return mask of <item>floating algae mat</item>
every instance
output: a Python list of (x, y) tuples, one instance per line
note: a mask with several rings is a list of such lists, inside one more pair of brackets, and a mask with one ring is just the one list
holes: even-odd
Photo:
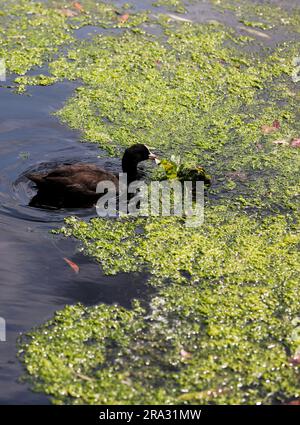
[[(202, 23), (176, 21), (162, 11), (164, 6), (181, 10), (182, 2), (159, 2), (155, 13), (139, 13), (129, 9), (117, 9), (104, 3), (81, 1), (82, 10), (75, 10), (71, 2), (20, 3), (24, 9), (18, 16), (32, 8), (24, 35), (27, 55), (35, 55), (37, 65), (46, 60), (49, 65), (49, 81), (42, 75), (33, 78), (26, 74), (15, 81), (17, 91), (25, 92), (27, 85), (54, 83), (63, 79), (78, 80), (81, 85), (57, 114), (64, 123), (82, 131), (83, 141), (95, 142), (113, 156), (119, 156), (124, 148), (136, 142), (145, 143), (167, 159), (164, 170), (171, 178), (192, 169), (208, 182), (213, 175), (206, 200), (204, 225), (197, 228), (187, 228), (183, 219), (176, 217), (137, 218), (109, 220), (95, 218), (87, 222), (69, 216), (60, 232), (65, 237), (77, 237), (85, 254), (95, 259), (107, 275), (145, 271), (156, 292), (141, 304), (134, 301), (130, 310), (117, 306), (68, 306), (22, 341), (21, 354), (32, 388), (50, 395), (55, 403), (152, 404), (225, 403), (281, 403), (299, 397), (300, 389), (298, 358), (300, 350), (299, 330), (300, 322), (299, 280), (300, 266), (299, 200), (300, 154), (299, 85), (292, 80), (295, 71), (294, 60), (299, 54), (300, 44), (296, 29), (300, 19), (300, 11), (273, 7), (271, 14), (269, 5), (251, 2), (251, 16), (247, 8), (250, 2), (212, 1), (211, 8), (224, 9), (244, 28), (230, 28), (217, 21)], [(60, 36), (49, 40), (49, 46), (38, 45), (32, 29), (41, 16), (59, 31)], [(73, 30), (87, 24), (98, 25), (108, 29), (118, 28), (118, 34), (105, 33), (86, 40), (75, 40)], [(8, 24), (12, 35), (1, 45), (2, 51), (21, 51), (22, 45), (12, 39), (19, 18), (13, 16)], [(280, 44), (261, 45), (263, 40), (272, 40), (281, 29), (286, 39)], [(16, 67), (9, 65), (10, 71), (25, 74), (29, 63), (22, 62)], [(171, 159), (172, 155), (181, 159), (182, 168)], [(200, 164), (201, 168), (190, 168), (188, 164)]]
[(28, 344), (23, 346), (25, 364), (35, 389), (52, 395), (56, 403), (143, 403), (262, 403), (281, 402), (299, 395), (299, 375), (291, 360), (299, 346), (299, 322), (297, 318), (299, 311), (299, 224), (287, 223), (283, 217), (269, 218), (260, 223), (244, 214), (227, 215), (225, 208), (219, 207), (209, 212), (205, 225), (197, 232), (169, 219), (144, 223), (146, 233), (142, 237), (135, 233), (135, 227), (143, 223), (114, 222), (95, 219), (88, 224), (69, 218), (66, 234), (73, 235), (83, 241), (86, 252), (102, 264), (105, 272), (113, 274), (118, 272), (140, 270), (146, 263), (152, 274), (151, 283), (158, 286), (158, 294), (151, 300), (147, 312), (135, 302), (131, 311), (118, 306), (101, 305), (89, 308), (80, 305), (69, 307), (57, 313), (53, 319), (31, 335)]

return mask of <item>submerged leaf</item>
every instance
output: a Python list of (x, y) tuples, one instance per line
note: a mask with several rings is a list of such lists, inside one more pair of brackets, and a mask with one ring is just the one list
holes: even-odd
[(245, 28), (241, 26), (240, 25), (239, 29), (244, 31), (252, 35), (253, 35), (267, 39), (268, 39), (272, 38), (267, 34), (261, 31), (251, 28)]
[(173, 20), (183, 22), (187, 22), (192, 23), (193, 21), (189, 19), (174, 15), (175, 14), (169, 14), (171, 13), (167, 14), (167, 16), (171, 18)]
[(64, 260), (73, 270), (76, 274), (78, 274), (80, 270), (79, 266), (75, 263), (67, 258), (64, 258)]

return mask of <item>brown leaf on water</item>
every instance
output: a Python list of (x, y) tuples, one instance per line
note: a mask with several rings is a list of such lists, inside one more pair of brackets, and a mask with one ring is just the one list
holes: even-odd
[(72, 269), (76, 274), (78, 274), (80, 270), (79, 266), (75, 263), (67, 258), (64, 258), (64, 260)]
[(125, 13), (126, 14), (122, 14), (118, 19), (119, 23), (122, 24), (126, 23), (128, 20), (130, 16), (129, 14)]
[(277, 129), (280, 129), (281, 126), (279, 121), (278, 120), (274, 120), (272, 126), (273, 127)]
[(273, 144), (277, 145), (281, 145), (288, 146), (289, 144), (290, 143), (286, 140), (276, 140), (272, 142)]
[(95, 381), (95, 378), (92, 378), (86, 375), (76, 372), (75, 371), (76, 376), (81, 379), (87, 381), (91, 382)]
[(84, 9), (80, 2), (73, 2), (73, 7), (80, 12), (84, 12)]
[(269, 134), (275, 131), (276, 130), (272, 127), (265, 125), (264, 124), (261, 128), (261, 129), (264, 135), (265, 134)]
[(183, 349), (181, 349), (180, 354), (182, 360), (187, 360), (191, 358), (192, 358), (192, 354), (189, 352), (188, 352)]
[(296, 148), (300, 148), (300, 139), (294, 139), (291, 143), (291, 147)]
[(64, 16), (69, 17), (73, 17), (78, 15), (78, 13), (70, 9), (66, 9), (68, 8), (59, 10), (60, 13)]
[(281, 126), (280, 127), (280, 122), (278, 120), (274, 120), (271, 126), (267, 125), (263, 125), (261, 128), (261, 130), (263, 133), (264, 134), (270, 134), (279, 130)]
[(264, 135), (265, 134), (270, 134), (278, 130), (272, 126), (264, 125), (261, 128), (261, 129)]
[(226, 177), (231, 178), (229, 179), (235, 180), (246, 181), (247, 179), (247, 174), (241, 171), (234, 171), (236, 172), (232, 172), (226, 173)]
[(298, 353), (296, 353), (290, 360), (291, 363), (295, 366), (300, 365), (300, 352)]

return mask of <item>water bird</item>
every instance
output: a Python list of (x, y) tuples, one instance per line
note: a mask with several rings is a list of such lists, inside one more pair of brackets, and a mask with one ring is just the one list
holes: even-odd
[[(62, 208), (84, 208), (93, 206), (97, 201), (101, 195), (95, 192), (99, 182), (104, 181), (112, 181), (118, 188), (118, 179), (117, 175), (94, 164), (82, 163), (76, 163), (74, 164), (64, 164), (50, 171), (38, 173), (30, 173), (25, 176), (31, 181), (34, 182), (38, 190), (37, 194), (33, 197), (29, 204), (31, 207), (48, 207), (57, 209)], [(146, 145), (142, 144), (135, 144), (125, 150), (122, 160), (122, 169), (123, 173), (127, 173), (127, 181), (129, 183), (137, 179), (139, 162), (146, 160), (156, 160), (156, 155), (152, 153)]]

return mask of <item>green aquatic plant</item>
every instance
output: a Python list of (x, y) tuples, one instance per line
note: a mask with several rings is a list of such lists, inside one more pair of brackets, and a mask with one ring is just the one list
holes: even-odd
[[(86, 140), (96, 142), (110, 152), (119, 153), (120, 146), (128, 146), (132, 143), (142, 141), (165, 152), (172, 152), (185, 158), (191, 157), (195, 160), (204, 151), (212, 150), (214, 154), (225, 145), (241, 135), (236, 133), (244, 128), (250, 131), (244, 143), (250, 143), (259, 136), (259, 126), (253, 127), (264, 111), (264, 103), (259, 99), (265, 87), (275, 79), (292, 71), (292, 51), (282, 60), (282, 53), (275, 53), (263, 62), (247, 53), (243, 54), (234, 44), (225, 48), (224, 43), (230, 43), (234, 34), (224, 28), (213, 25), (193, 25), (184, 24), (168, 30), (168, 44), (161, 44), (145, 33), (126, 32), (119, 37), (94, 37), (93, 43), (83, 42), (75, 49), (69, 51), (67, 57), (62, 57), (50, 64), (51, 74), (57, 78), (82, 79), (84, 84), (78, 88), (76, 95), (70, 99), (59, 113), (60, 118), (72, 127), (81, 129)], [(253, 105), (261, 103), (260, 109), (254, 112)], [(246, 114), (245, 107), (250, 109), (252, 115)], [(266, 120), (272, 120), (270, 115)], [(238, 37), (234, 42), (239, 43)], [(188, 143), (181, 142), (188, 139)]]
[[(133, 28), (147, 21), (149, 15), (146, 11), (137, 13), (132, 12), (129, 19), (124, 23), (120, 22), (121, 10), (111, 4), (89, 0), (83, 0), (79, 3), (81, 7), (74, 7), (75, 2), (50, 0), (46, 2), (41, 2), (30, 0), (4, 0), (0, 15), (0, 58), (4, 58), (7, 70), (20, 75), (26, 74), (29, 70), (42, 65), (59, 54), (63, 48), (75, 43), (74, 31), (86, 25), (97, 25), (112, 28)], [(26, 88), (22, 84), (18, 92), (24, 92)]]
[[(207, 217), (205, 225), (199, 230), (185, 228), (183, 224), (171, 218), (149, 222), (94, 220), (84, 225), (78, 220), (68, 218), (68, 227), (64, 232), (75, 236), (83, 242), (86, 253), (95, 257), (109, 274), (122, 270), (139, 270), (148, 263), (152, 284), (158, 286), (158, 293), (150, 299), (147, 313), (135, 302), (131, 311), (115, 306), (100, 305), (92, 308), (80, 306), (67, 307), (56, 315), (51, 321), (31, 334), (29, 342), (24, 343), (22, 353), (25, 364), (35, 388), (52, 396), (56, 403), (144, 404), (265, 403), (281, 402), (299, 396), (299, 368), (292, 364), (292, 357), (299, 347), (295, 317), (299, 317), (299, 223), (290, 223), (283, 217), (265, 219), (261, 224), (246, 215), (233, 214), (219, 207)], [(138, 224), (146, 226), (144, 234), (134, 232)]]
[[(83, 84), (58, 114), (63, 121), (72, 127), (82, 130), (84, 139), (97, 143), (112, 155), (120, 155), (122, 150), (133, 143), (142, 141), (155, 149), (165, 157), (179, 156), (184, 164), (200, 164), (214, 176), (213, 199), (221, 197), (223, 202), (236, 203), (245, 207), (274, 209), (289, 208), (297, 209), (297, 188), (299, 152), (283, 150), (272, 142), (300, 134), (297, 90), (291, 86), (291, 76), (293, 69), (293, 58), (299, 47), (298, 42), (283, 45), (257, 55), (248, 51), (250, 42), (242, 39), (231, 30), (219, 24), (196, 25), (175, 23), (166, 25), (167, 42), (162, 43), (152, 36), (144, 32), (126, 32), (118, 37), (100, 36), (93, 38), (93, 42), (80, 42), (76, 49), (70, 49), (66, 57), (61, 57), (49, 65), (54, 78), (82, 79)], [(269, 135), (261, 130), (267, 123), (272, 123), (276, 118), (281, 126)], [(249, 176), (242, 182), (233, 178), (234, 172)], [(280, 174), (280, 185), (273, 181), (271, 176)]]
[(54, 77), (49, 76), (41, 74), (40, 75), (32, 76), (24, 76), (18, 77), (13, 81), (17, 84), (16, 91), (19, 93), (23, 93), (25, 92), (27, 87), (30, 86), (38, 86), (36, 85), (45, 86), (52, 85), (58, 80)]
[[(288, 259), (290, 248), (285, 246), (281, 239), (288, 230), (284, 216), (277, 219), (267, 219), (262, 223), (254, 218), (249, 219), (246, 214), (240, 215), (225, 207), (216, 207), (206, 210), (205, 223), (199, 228), (190, 228), (185, 226), (184, 219), (172, 217), (133, 220), (135, 219), (109, 221), (105, 219), (96, 218), (87, 223), (72, 217), (65, 220), (67, 225), (60, 231), (67, 236), (73, 236), (81, 241), (85, 253), (95, 258), (107, 274), (114, 274), (121, 271), (136, 271), (145, 268), (155, 277), (181, 282), (187, 281), (198, 282), (202, 279), (207, 279), (213, 281), (221, 279), (228, 283), (239, 282), (264, 282), (269, 279), (275, 280), (275, 273), (281, 273), (282, 268), (292, 269), (289, 273), (297, 273), (298, 268), (296, 258), (291, 250), (290, 267), (285, 264), (281, 265), (282, 258)], [(280, 247), (282, 242), (282, 248), (287, 250), (285, 254), (281, 259), (281, 251), (277, 251), (277, 243)], [(297, 247), (297, 231), (294, 237), (289, 238), (288, 233), (286, 240), (295, 241)], [(274, 245), (269, 237), (274, 232)], [(140, 227), (144, 228), (143, 232), (136, 231)], [(269, 263), (270, 259), (275, 263)], [(187, 278), (183, 272), (187, 273)]]
[(7, 0), (3, 2), (0, 17), (0, 57), (5, 58), (6, 66), (8, 71), (18, 74), (24, 74), (29, 70), (36, 66), (41, 66), (48, 59), (58, 53), (60, 46), (69, 44), (74, 40), (65, 16), (64, 16), (54, 9), (45, 4), (38, 2), (21, 0), (17, 2), (12, 0)]
[(153, 6), (157, 6), (158, 7), (163, 6), (169, 9), (178, 13), (185, 13), (186, 11), (185, 4), (184, 6), (184, 1), (180, 0), (158, 0), (154, 2), (153, 1)]
[(224, 10), (230, 10), (234, 12), (237, 17), (242, 19), (242, 22), (246, 25), (254, 26), (258, 28), (266, 29), (275, 28), (284, 28), (290, 32), (299, 32), (300, 17), (299, 6), (292, 5), (287, 8), (283, 7), (272, 2), (260, 2), (255, 0), (250, 2), (246, 0), (209, 0), (218, 7)]
[(171, 155), (171, 160), (163, 159), (159, 160), (159, 168), (152, 173), (152, 178), (160, 180), (168, 179), (170, 180), (177, 179), (182, 182), (189, 181), (195, 182), (198, 181), (203, 181), (205, 185), (210, 185), (211, 181), (211, 177), (207, 174), (204, 168), (199, 165), (191, 164), (187, 164), (181, 163), (180, 159), (179, 159)]
[(250, 21), (242, 19), (239, 21), (244, 24), (246, 26), (250, 27), (259, 28), (265, 30), (271, 29), (272, 27), (272, 25), (266, 23), (254, 21)]

